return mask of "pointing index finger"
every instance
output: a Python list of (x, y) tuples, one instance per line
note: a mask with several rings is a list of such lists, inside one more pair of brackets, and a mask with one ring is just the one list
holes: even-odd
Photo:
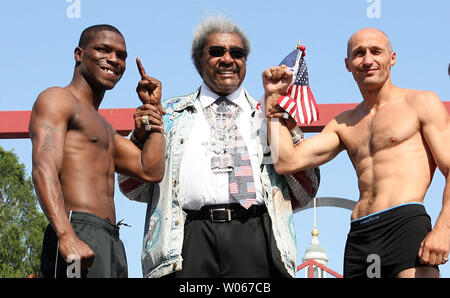
[(142, 79), (146, 78), (147, 76), (147, 75), (141, 61), (139, 57), (136, 58), (137, 67)]

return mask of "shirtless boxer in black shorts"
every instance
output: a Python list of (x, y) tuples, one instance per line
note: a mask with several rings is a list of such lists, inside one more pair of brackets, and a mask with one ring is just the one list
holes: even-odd
[(32, 175), (41, 206), (50, 224), (45, 233), (41, 262), (41, 277), (66, 277), (66, 260), (79, 260), (80, 277), (127, 277), (127, 263), (124, 249), (119, 237), (114, 204), (114, 186), (115, 172), (123, 173), (149, 183), (161, 181), (164, 174), (164, 142), (162, 122), (162, 112), (160, 108), (161, 86), (160, 82), (146, 75), (139, 60), (138, 66), (142, 79), (138, 86), (146, 95), (144, 104), (135, 112), (135, 118), (147, 115), (151, 131), (147, 135), (142, 126), (137, 132), (147, 136), (142, 152), (129, 140), (119, 135), (109, 123), (97, 112), (106, 91), (112, 89), (121, 78), (125, 70), (127, 53), (124, 38), (117, 29), (109, 25), (95, 25), (84, 30), (80, 38), (80, 42), (74, 53), (76, 63), (73, 78), (70, 84), (64, 88), (56, 87), (49, 88), (41, 93), (34, 104), (30, 121), (30, 135), (33, 147), (33, 168)]
[[(360, 198), (352, 213), (353, 220), (347, 242), (344, 263), (344, 277), (366, 277), (372, 255), (379, 259), (381, 277), (439, 277), (438, 265), (447, 263), (450, 244), (450, 153), (450, 119), (446, 109), (435, 93), (399, 88), (391, 84), (391, 68), (395, 65), (396, 55), (386, 34), (374, 28), (365, 28), (352, 35), (348, 42), (348, 54), (345, 60), (347, 70), (352, 73), (364, 100), (354, 109), (343, 112), (328, 123), (321, 133), (305, 140), (294, 148), (288, 127), (292, 127), (292, 120), (282, 120), (283, 112), (276, 102), (290, 84), (292, 73), (283, 66), (273, 67), (262, 73), (266, 95), (267, 117), (280, 118), (280, 121), (269, 121), (269, 134), (279, 134), (279, 144), (271, 144), (279, 154), (275, 167), (280, 174), (292, 173), (321, 165), (331, 160), (341, 151), (346, 150), (354, 166), (358, 179)], [(437, 166), (447, 180), (443, 196), (443, 207), (433, 229), (422, 203)]]

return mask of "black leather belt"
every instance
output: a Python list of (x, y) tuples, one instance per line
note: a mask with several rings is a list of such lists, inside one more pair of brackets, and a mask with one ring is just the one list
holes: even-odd
[(209, 220), (212, 222), (220, 223), (221, 222), (229, 222), (235, 219), (242, 220), (246, 220), (254, 217), (258, 217), (267, 212), (267, 209), (265, 205), (254, 205), (247, 209), (243, 208), (240, 204), (236, 203), (234, 204), (230, 204), (208, 205), (204, 206), (199, 210), (191, 210), (183, 209), (187, 214), (187, 219), (198, 220)]

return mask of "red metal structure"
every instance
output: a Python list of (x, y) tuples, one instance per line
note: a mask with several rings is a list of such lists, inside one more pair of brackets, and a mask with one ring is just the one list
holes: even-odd
[[(28, 138), (28, 128), (31, 111), (0, 111), (0, 139), (7, 139)], [(133, 114), (135, 110), (134, 108), (123, 108), (121, 109), (100, 109), (99, 111), (105, 118), (108, 122), (112, 124), (116, 131), (122, 135), (127, 135), (134, 126)], [(303, 132), (320, 132), (327, 123), (337, 115), (342, 112), (354, 108), (358, 103), (343, 103), (341, 104), (319, 104), (319, 121), (313, 123), (309, 125), (301, 125)], [(445, 101), (444, 104), (449, 112), (450, 114), (450, 101)]]
[(314, 266), (321, 268), (321, 269), (337, 278), (343, 278), (343, 276), (327, 267), (319, 263), (313, 259), (308, 259), (297, 267), (297, 271), (299, 271), (306, 267), (308, 267), (308, 278), (314, 278)]
[[(29, 138), (29, 134), (28, 129), (31, 111), (0, 111), (0, 139), (16, 139)], [(133, 114), (136, 109), (130, 108), (125, 109), (100, 109), (99, 111), (105, 118), (108, 122), (112, 124), (116, 131), (122, 135), (127, 135), (134, 126)]]

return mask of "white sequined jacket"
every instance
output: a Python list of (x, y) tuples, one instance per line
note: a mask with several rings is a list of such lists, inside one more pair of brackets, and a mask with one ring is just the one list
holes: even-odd
[[(191, 94), (166, 100), (162, 103), (168, 114), (164, 115), (165, 137), (165, 153), (166, 163), (164, 179), (158, 184), (144, 184), (136, 180), (122, 175), (118, 176), (120, 190), (129, 199), (148, 203), (147, 208), (143, 239), (142, 262), (144, 277), (159, 277), (182, 269), (182, 259), (181, 255), (184, 232), (185, 213), (182, 209), (178, 197), (179, 175), (180, 163), (183, 157), (185, 140), (189, 137), (193, 122), (193, 115), (197, 112), (193, 105), (199, 94), (198, 90)], [(318, 168), (293, 175), (280, 175), (275, 172), (270, 156), (270, 148), (266, 143), (267, 130), (261, 105), (243, 89), (252, 106), (255, 130), (258, 140), (258, 151), (261, 173), (261, 180), (265, 193), (265, 201), (272, 224), (271, 235), (274, 241), (270, 241), (272, 254), (275, 259), (275, 264), (281, 272), (287, 272), (290, 276), (295, 277), (297, 262), (296, 236), (293, 219), (293, 210), (305, 204), (314, 197), (318, 189), (320, 176)]]

